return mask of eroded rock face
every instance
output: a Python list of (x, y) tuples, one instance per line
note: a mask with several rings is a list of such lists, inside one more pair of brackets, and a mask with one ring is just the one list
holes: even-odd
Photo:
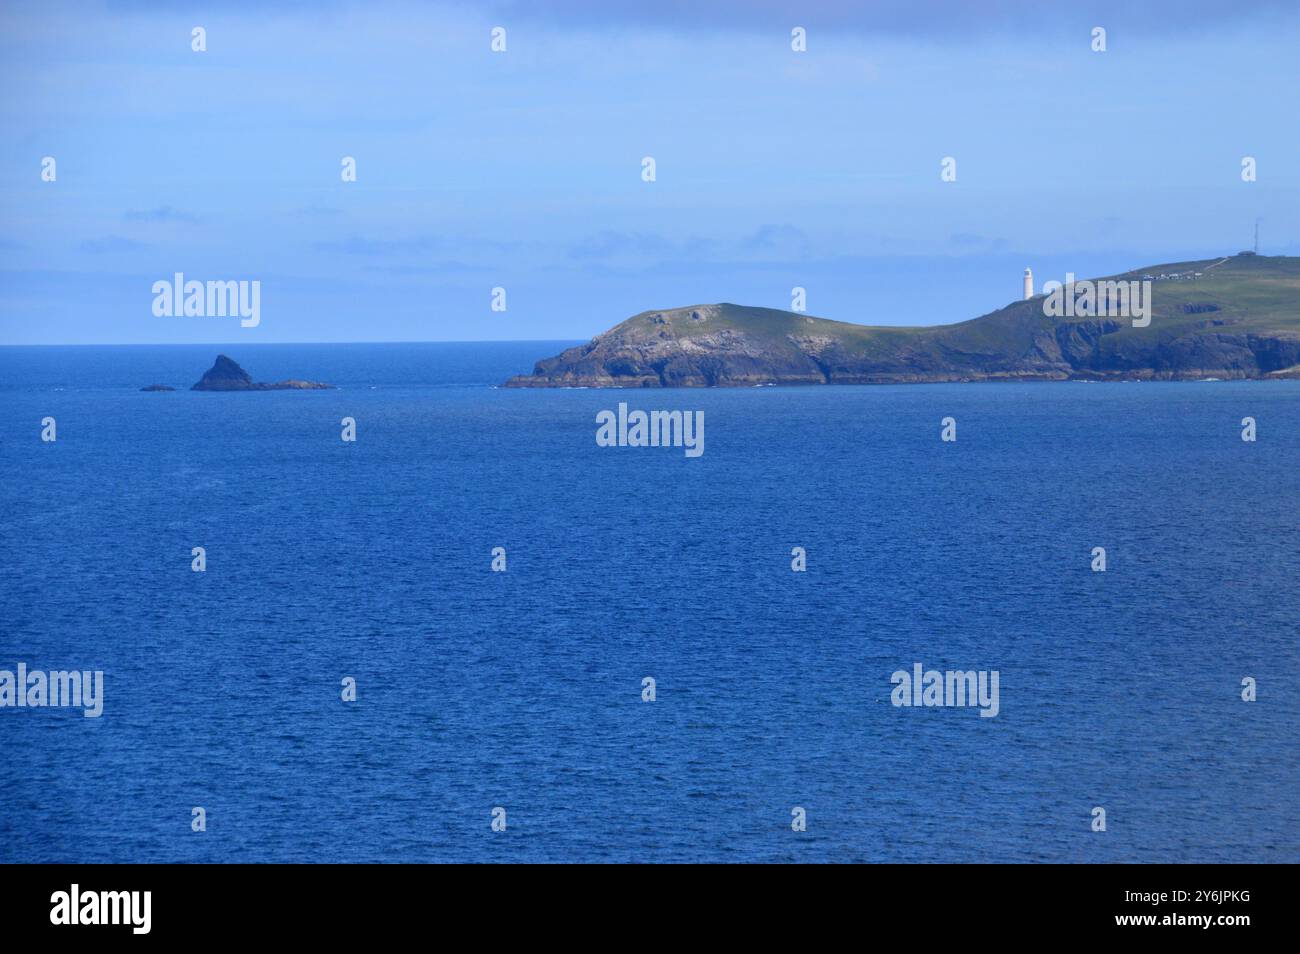
[(214, 364), (192, 388), (192, 390), (247, 390), (256, 388), (251, 376), (228, 356), (222, 354), (217, 356)]
[(254, 382), (246, 371), (234, 361), (225, 355), (218, 355), (213, 366), (191, 389), (198, 391), (245, 391), (333, 389), (333, 385), (324, 383), (293, 379), (275, 383)]

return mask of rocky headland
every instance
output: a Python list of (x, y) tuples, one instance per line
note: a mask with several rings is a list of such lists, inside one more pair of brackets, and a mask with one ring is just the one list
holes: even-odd
[(1219, 259), (1153, 266), (1095, 282), (1150, 282), (1150, 320), (1144, 325), (1127, 317), (1079, 314), (1053, 317), (1042, 293), (963, 323), (940, 326), (873, 326), (829, 320), (798, 313), (726, 303), (642, 312), (583, 344), (537, 362), (533, 374), (511, 377), (506, 387), (680, 387), (1040, 380), (1144, 380), (1300, 377), (1300, 258), (1242, 254)]

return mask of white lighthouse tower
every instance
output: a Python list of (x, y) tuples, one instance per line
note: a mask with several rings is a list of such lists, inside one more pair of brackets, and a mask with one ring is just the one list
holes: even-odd
[(1030, 300), (1034, 295), (1034, 289), (1032, 272), (1031, 268), (1026, 267), (1024, 272), (1023, 285), (1023, 296), (1024, 300)]

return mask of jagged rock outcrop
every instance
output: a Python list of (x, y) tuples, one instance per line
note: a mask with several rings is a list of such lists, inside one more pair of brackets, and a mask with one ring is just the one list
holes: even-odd
[(218, 355), (213, 366), (191, 389), (198, 391), (244, 391), (332, 389), (334, 385), (323, 383), (292, 379), (274, 383), (254, 382), (249, 374), (237, 363), (225, 355)]

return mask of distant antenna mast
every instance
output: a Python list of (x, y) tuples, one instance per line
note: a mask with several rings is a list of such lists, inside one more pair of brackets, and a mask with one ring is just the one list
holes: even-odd
[(1257, 217), (1255, 224), (1255, 228), (1254, 251), (1257, 256), (1259, 249), (1259, 220)]

